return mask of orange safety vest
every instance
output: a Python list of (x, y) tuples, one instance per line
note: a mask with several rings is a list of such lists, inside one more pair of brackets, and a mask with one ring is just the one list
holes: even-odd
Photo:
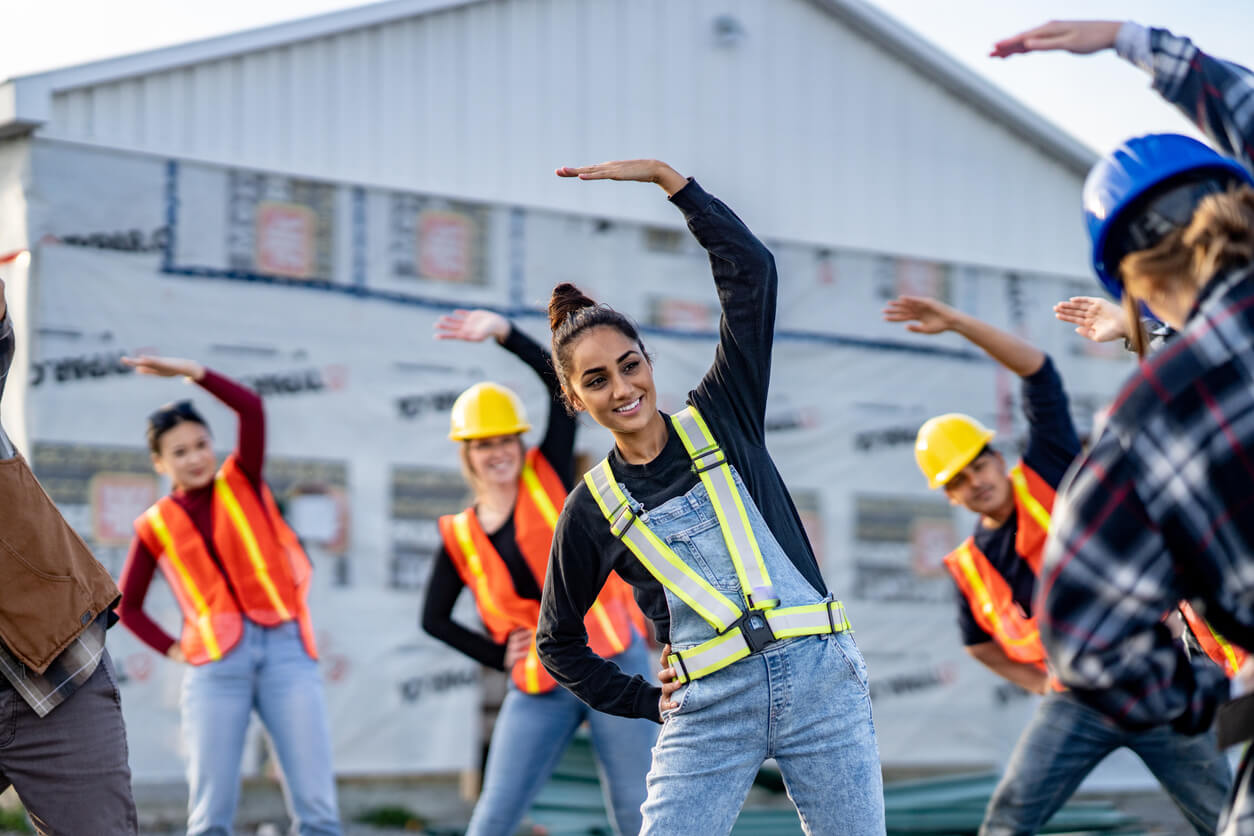
[(1246, 651), (1232, 644), (1217, 632), (1211, 626), (1203, 617), (1194, 610), (1188, 602), (1180, 602), (1180, 609), (1193, 633), (1204, 651), (1210, 659), (1223, 668), (1228, 677), (1234, 677), (1248, 656)]
[(163, 497), (134, 522), (137, 535), (156, 560), (174, 593), (185, 619), (179, 643), (189, 663), (199, 665), (219, 660), (233, 648), (242, 636), (244, 615), (261, 626), (271, 627), (297, 619), (308, 655), (317, 659), (315, 638), (306, 600), (313, 567), (294, 533), (281, 516), (269, 488), (263, 483), (259, 494), (240, 467), (236, 454), (229, 455), (214, 479), (212, 513), (213, 545), (222, 567), (214, 563), (203, 537), (185, 511), (169, 496)]
[[(438, 521), (445, 548), (464, 583), (472, 590), (484, 625), (495, 641), (504, 643), (512, 630), (520, 628), (535, 632), (539, 617), (540, 602), (518, 596), (505, 563), (495, 550), (471, 507), (458, 514), (442, 516)], [(515, 536), (519, 549), (540, 586), (543, 586), (559, 509), (565, 502), (566, 491), (555, 471), (537, 449), (531, 449), (525, 457), (514, 513)], [(584, 619), (591, 649), (603, 657), (618, 655), (631, 644), (633, 623), (643, 634), (643, 616), (636, 605), (628, 585), (612, 573)], [(540, 663), (534, 638), (526, 656), (514, 664), (510, 677), (523, 693), (536, 694), (551, 691), (557, 684)]]
[[(1017, 662), (1034, 665), (1046, 671), (1046, 657), (1035, 618), (1026, 616), (1014, 599), (1011, 587), (975, 544), (973, 536), (969, 538), (943, 560), (970, 605), (975, 620), (999, 645), (1009, 658)], [(1017, 513), (1016, 552), (1035, 572), (1039, 571), (1056, 491), (1041, 477), (1021, 462), (1010, 471)], [(1051, 685), (1058, 691), (1063, 687), (1051, 676)]]

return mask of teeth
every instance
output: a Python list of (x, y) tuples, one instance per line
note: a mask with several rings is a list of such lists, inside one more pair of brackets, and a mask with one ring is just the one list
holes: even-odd
[(640, 404), (640, 400), (638, 397), (636, 400), (628, 404), (621, 407), (615, 409), (614, 411), (619, 412), (623, 412), (632, 410)]

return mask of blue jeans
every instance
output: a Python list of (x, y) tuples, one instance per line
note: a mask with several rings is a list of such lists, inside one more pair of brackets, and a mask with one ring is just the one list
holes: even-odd
[[(678, 707), (666, 712), (649, 776), (642, 834), (728, 834), (763, 760), (775, 757), (806, 834), (879, 836), (885, 832), (883, 789), (865, 663), (850, 633), (786, 639), (674, 692)], [(706, 489), (700, 483), (685, 495), (674, 497), (640, 518), (694, 571), (733, 600), (741, 600), (740, 583)], [(825, 600), (804, 578), (781, 549), (737, 474), (733, 476), (781, 606), (811, 605)], [(666, 590), (673, 650), (684, 650), (715, 636), (714, 630), (670, 589)]]
[(238, 645), (219, 661), (189, 668), (184, 678), (181, 704), (183, 733), (188, 754), (189, 836), (230, 836), (240, 790), (240, 773), (245, 733), (254, 708), (269, 736), (281, 770), (284, 796), (293, 821), (291, 831), (306, 836), (339, 836), (340, 832), (329, 730), (318, 664), (306, 652), (295, 621), (267, 629), (246, 620), (244, 634)]
[(1020, 738), (990, 802), (980, 833), (984, 836), (1007, 836), (1011, 834), (1036, 834), (1103, 758), (1120, 747), (1130, 748), (1145, 763), (1198, 834), (1214, 834), (1232, 782), (1230, 765), (1219, 749), (1213, 732), (1189, 737), (1162, 726), (1139, 732), (1125, 731), (1100, 712), (1083, 704), (1070, 692), (1055, 692), (1046, 696)]
[[(518, 691), (511, 683), (496, 722), (490, 744), (483, 789), (468, 826), (467, 836), (506, 836), (513, 833), (537, 794), (548, 780), (578, 727), (587, 720), (597, 760), (602, 789), (615, 833), (634, 836), (641, 830), (640, 808), (645, 796), (645, 778), (658, 728), (648, 720), (622, 718), (594, 711), (561, 687), (537, 696)], [(639, 674), (652, 681), (656, 667), (643, 640), (637, 637), (625, 651), (612, 659), (627, 674)]]
[(764, 759), (775, 757), (806, 834), (866, 836), (885, 833), (882, 782), (864, 662), (850, 633), (788, 639), (723, 670), (685, 685), (677, 693), (678, 708), (667, 711), (648, 778), (649, 796), (644, 808), (643, 834), (728, 834)]

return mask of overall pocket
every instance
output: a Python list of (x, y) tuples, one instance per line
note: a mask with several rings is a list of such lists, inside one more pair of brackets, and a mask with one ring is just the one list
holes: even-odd
[(665, 537), (665, 541), (681, 560), (706, 580), (717, 590), (731, 596), (736, 603), (740, 604), (741, 586), (721, 529), (717, 519), (707, 519)]

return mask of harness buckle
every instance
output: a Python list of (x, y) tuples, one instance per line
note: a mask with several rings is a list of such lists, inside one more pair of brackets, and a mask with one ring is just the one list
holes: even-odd
[(632, 507), (631, 502), (623, 501), (613, 513), (610, 523), (611, 532), (616, 538), (621, 540), (630, 526), (632, 525), (637, 517), (636, 510)]
[(758, 653), (776, 640), (772, 630), (764, 614), (758, 611), (749, 611), (742, 615), (732, 626), (738, 628), (746, 641), (751, 653)]
[(703, 450), (695, 452), (691, 455), (692, 467), (693, 472), (698, 475), (721, 466), (727, 461), (718, 444)]

